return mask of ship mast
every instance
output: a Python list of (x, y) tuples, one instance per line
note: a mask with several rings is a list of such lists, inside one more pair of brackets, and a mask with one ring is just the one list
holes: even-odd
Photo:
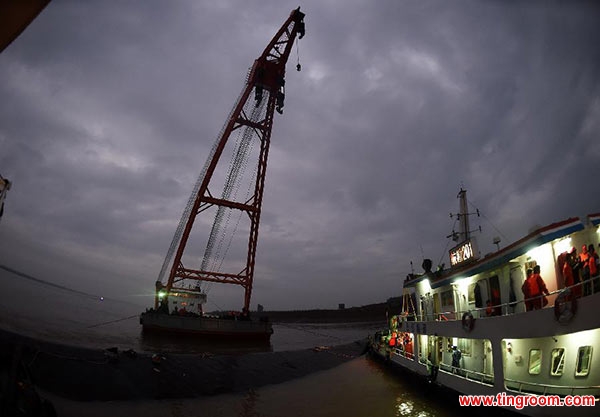
[[(479, 253), (475, 238), (471, 238), (471, 233), (469, 221), (469, 216), (472, 214), (480, 215), (478, 208), (475, 213), (468, 213), (468, 204), (466, 196), (466, 191), (461, 187), (457, 197), (459, 200), (459, 213), (456, 214), (457, 221), (459, 222), (459, 231), (458, 233), (453, 230), (451, 234), (446, 237), (451, 238), (458, 244), (449, 251), (450, 263), (452, 267), (468, 262), (473, 261), (479, 258)], [(451, 213), (450, 215), (451, 219), (455, 215)], [(479, 231), (481, 231), (481, 227), (479, 227)]]
[(462, 238), (461, 242), (467, 241), (470, 237), (469, 216), (466, 195), (466, 190), (461, 188), (458, 194), (457, 198), (459, 198), (459, 212), (458, 217), (460, 225), (460, 235)]
[[(249, 312), (252, 288), (262, 200), (274, 112), (282, 113), (285, 95), (285, 67), (295, 39), (301, 39), (305, 32), (303, 15), (299, 8), (292, 12), (251, 68), (240, 96), (211, 152), (184, 211), (156, 284), (155, 309), (160, 300), (174, 291), (197, 292), (204, 295), (200, 282), (240, 285), (244, 290), (243, 312)], [(240, 211), (248, 216), (249, 222), (246, 262), (241, 271), (221, 272), (220, 268), (223, 262), (211, 262), (210, 258), (221, 250), (221, 244), (217, 242), (222, 233), (221, 226), (227, 222), (229, 211)], [(196, 267), (185, 264), (183, 259), (197, 215), (207, 216), (208, 209), (217, 207), (201, 265)], [(247, 156), (254, 145), (259, 149), (257, 161), (254, 166), (253, 183), (248, 188), (248, 196), (243, 199), (235, 198), (241, 175), (248, 164)], [(211, 187), (215, 187), (214, 183), (224, 179), (222, 175), (214, 175), (217, 168), (228, 164), (221, 161), (224, 150), (231, 137), (237, 135), (237, 142), (220, 197), (211, 193)], [(169, 269), (167, 282), (164, 287), (161, 280)]]

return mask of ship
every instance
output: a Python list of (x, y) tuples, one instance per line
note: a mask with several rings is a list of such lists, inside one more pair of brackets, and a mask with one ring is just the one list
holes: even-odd
[[(269, 341), (274, 329), (266, 317), (253, 318), (250, 310), (262, 201), (274, 113), (283, 114), (285, 94), (285, 69), (293, 44), (305, 35), (304, 14), (298, 8), (293, 10), (247, 73), (242, 91), (214, 144), (184, 210), (155, 285), (154, 307), (140, 314), (140, 322), (144, 332), (162, 332), (200, 336), (207, 339), (248, 340)], [(208, 293), (215, 283), (243, 289), (243, 302), (241, 310), (223, 312), (221, 307), (209, 314), (204, 307), (208, 299)], [(203, 245), (205, 249), (203, 255), (198, 251)], [(301, 68), (299, 61), (295, 68), (300, 72)], [(249, 232), (239, 235), (240, 230)]]
[[(370, 348), (372, 353), (393, 368), (420, 376), (433, 386), (464, 396), (487, 396), (491, 404), (521, 414), (535, 416), (568, 415), (599, 416), (600, 412), (596, 406), (600, 392), (600, 276), (587, 273), (579, 253), (598, 247), (600, 235), (600, 213), (591, 214), (582, 219), (575, 217), (532, 229), (527, 235), (513, 243), (484, 256), (479, 254), (476, 238), (469, 229), (469, 216), (465, 189), (459, 191), (460, 208), (457, 218), (460, 222), (460, 230), (449, 235), (457, 243), (448, 251), (450, 267), (433, 270), (430, 260), (423, 260), (424, 273), (408, 275), (403, 284), (403, 305), (401, 313), (391, 316), (387, 328), (371, 336)], [(545, 291), (534, 297), (526, 277), (538, 270), (546, 286)], [(580, 406), (571, 408), (540, 406), (551, 404)], [(588, 252), (592, 259), (598, 255)]]
[(200, 337), (206, 340), (268, 343), (273, 332), (272, 324), (264, 318), (254, 319), (248, 314), (232, 311), (209, 314), (203, 312), (203, 306), (206, 302), (206, 295), (198, 287), (195, 291), (185, 290), (173, 290), (168, 293), (165, 286), (158, 280), (156, 294), (158, 301), (158, 309), (149, 309), (140, 315), (140, 323), (143, 327), (144, 332), (164, 334), (174, 334)]

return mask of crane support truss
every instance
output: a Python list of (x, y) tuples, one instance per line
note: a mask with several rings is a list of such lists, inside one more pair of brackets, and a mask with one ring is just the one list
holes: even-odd
[[(292, 11), (288, 18), (253, 65), (248, 75), (245, 86), (217, 141), (189, 200), (162, 268), (157, 285), (157, 293), (164, 288), (167, 294), (175, 290), (194, 291), (190, 288), (184, 288), (183, 281), (188, 280), (239, 285), (244, 288), (244, 311), (249, 312), (252, 288), (262, 202), (274, 111), (282, 113), (284, 97), (285, 67), (295, 38), (301, 39), (304, 35), (304, 14), (298, 9)], [(213, 249), (214, 239), (219, 233), (219, 225), (223, 216), (224, 209), (238, 210), (248, 215), (250, 224), (245, 267), (238, 273), (224, 273), (209, 267), (208, 257)], [(240, 154), (244, 153), (250, 142), (259, 143), (258, 160), (253, 184), (247, 200), (243, 202), (236, 201), (231, 197), (233, 184), (238, 177), (241, 163), (236, 161), (230, 169), (221, 198), (214, 197), (208, 190), (226, 145), (233, 133), (239, 131), (242, 138), (238, 149)], [(217, 211), (201, 267), (197, 269), (184, 266), (182, 259), (196, 218), (210, 208), (217, 206)], [(171, 265), (166, 288), (162, 286), (161, 281), (169, 265)], [(156, 308), (158, 305), (158, 295), (155, 299)], [(202, 292), (198, 285), (196, 291)]]

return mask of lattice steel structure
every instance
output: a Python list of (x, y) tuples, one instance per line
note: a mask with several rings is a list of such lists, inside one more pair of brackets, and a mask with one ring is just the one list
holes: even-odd
[[(304, 15), (299, 8), (292, 12), (249, 71), (244, 88), (213, 147), (182, 216), (159, 276), (156, 287), (155, 308), (159, 305), (159, 290), (166, 296), (174, 291), (197, 292), (203, 293), (200, 282), (234, 284), (244, 287), (244, 312), (249, 312), (262, 201), (274, 112), (282, 113), (285, 91), (285, 67), (296, 37), (300, 40), (304, 35)], [(249, 232), (245, 267), (239, 272), (220, 272), (222, 262), (210, 261), (214, 254), (226, 251), (228, 244), (220, 240), (222, 222), (228, 222), (233, 209), (249, 215)], [(212, 207), (217, 208), (200, 268), (194, 268), (184, 265), (183, 258), (196, 218)], [(224, 182), (221, 197), (214, 196), (210, 190), (224, 150), (231, 137), (237, 135), (237, 141), (225, 178), (217, 179)], [(241, 201), (235, 197), (240, 186), (240, 179), (248, 164), (248, 154), (253, 152), (254, 145), (258, 145), (257, 161), (246, 198)], [(167, 271), (169, 271), (166, 287), (161, 283)], [(197, 284), (185, 286), (188, 279)]]

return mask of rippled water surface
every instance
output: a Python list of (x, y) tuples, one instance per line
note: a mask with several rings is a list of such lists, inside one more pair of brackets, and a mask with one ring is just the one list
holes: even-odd
[[(67, 288), (59, 288), (47, 282), (36, 281), (37, 277), (25, 277), (0, 268), (0, 291), (4, 294), (0, 309), (0, 327), (31, 336), (64, 343), (103, 348), (115, 346), (126, 349), (132, 348), (139, 351), (155, 351), (196, 353), (207, 351), (221, 352), (231, 350), (228, 344), (204, 344), (188, 337), (169, 337), (143, 334), (139, 322), (139, 315), (144, 307), (128, 302), (110, 299), (103, 299)], [(317, 346), (349, 343), (365, 337), (379, 328), (380, 324), (369, 323), (339, 324), (323, 324), (296, 323), (292, 324), (275, 324), (271, 344), (266, 346), (246, 345), (237, 345), (233, 348), (237, 351), (281, 351), (308, 348)]]

